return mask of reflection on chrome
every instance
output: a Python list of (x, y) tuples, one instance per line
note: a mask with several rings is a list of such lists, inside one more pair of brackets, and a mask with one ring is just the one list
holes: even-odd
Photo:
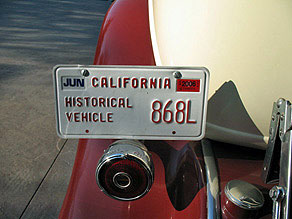
[(211, 141), (207, 139), (203, 139), (202, 142), (202, 147), (204, 158), (206, 171), (207, 185), (207, 207), (208, 211), (207, 214), (208, 219), (220, 218), (220, 208), (219, 193), (219, 189), (218, 176), (217, 167), (212, 147)]
[(120, 140), (111, 144), (99, 161), (96, 171), (96, 180), (99, 187), (105, 194), (115, 199), (127, 201), (138, 199), (145, 195), (151, 188), (154, 178), (154, 168), (151, 156), (144, 145), (138, 141), (132, 140)]

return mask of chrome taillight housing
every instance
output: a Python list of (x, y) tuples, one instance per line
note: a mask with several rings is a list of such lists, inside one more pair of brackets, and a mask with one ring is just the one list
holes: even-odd
[(96, 171), (96, 181), (101, 190), (110, 197), (120, 200), (129, 201), (140, 198), (146, 194), (151, 188), (154, 178), (154, 168), (151, 156), (148, 152), (147, 149), (141, 142), (133, 140), (119, 140), (110, 145), (99, 161)]

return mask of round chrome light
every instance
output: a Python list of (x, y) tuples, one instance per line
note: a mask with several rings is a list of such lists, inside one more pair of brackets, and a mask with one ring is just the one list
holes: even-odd
[(138, 199), (145, 195), (150, 189), (152, 185), (154, 177), (154, 168), (151, 156), (144, 145), (138, 141), (130, 140), (119, 140), (110, 145), (99, 161), (96, 171), (96, 176), (97, 184), (104, 193), (113, 198), (128, 201)]

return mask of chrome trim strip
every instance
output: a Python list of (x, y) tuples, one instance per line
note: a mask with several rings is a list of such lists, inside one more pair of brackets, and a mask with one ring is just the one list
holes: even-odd
[(205, 164), (206, 171), (207, 187), (207, 218), (210, 219), (218, 218), (219, 219), (221, 214), (220, 212), (220, 208), (219, 187), (219, 179), (218, 174), (217, 167), (213, 151), (211, 141), (207, 139), (203, 139), (201, 142), (202, 144), (202, 148)]
[(291, 187), (292, 181), (291, 179), (292, 171), (291, 167), (292, 163), (292, 124), (291, 126), (292, 120), (292, 109), (291, 102), (287, 100), (280, 98), (278, 102), (280, 110), (280, 120), (279, 133), (281, 141), (281, 153), (280, 164), (279, 183), (279, 187), (284, 189), (286, 193), (281, 203), (280, 218), (284, 218), (287, 219), (291, 218), (291, 211), (290, 207), (291, 201)]
[(154, 1), (152, 0), (148, 0), (148, 10), (149, 24), (150, 34), (152, 45), (154, 57), (156, 65), (156, 66), (160, 66), (162, 65), (159, 50), (156, 35), (155, 25), (154, 10), (153, 5)]

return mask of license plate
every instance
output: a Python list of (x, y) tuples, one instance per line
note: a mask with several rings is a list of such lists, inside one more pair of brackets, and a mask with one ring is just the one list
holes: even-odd
[(74, 66), (65, 65), (54, 67), (54, 79), (56, 103), (57, 132), (60, 137), (65, 138), (88, 138), (133, 139), (151, 139), (156, 140), (160, 139), (175, 140), (199, 140), (203, 138), (205, 133), (209, 73), (206, 68), (181, 67), (109, 66)]

